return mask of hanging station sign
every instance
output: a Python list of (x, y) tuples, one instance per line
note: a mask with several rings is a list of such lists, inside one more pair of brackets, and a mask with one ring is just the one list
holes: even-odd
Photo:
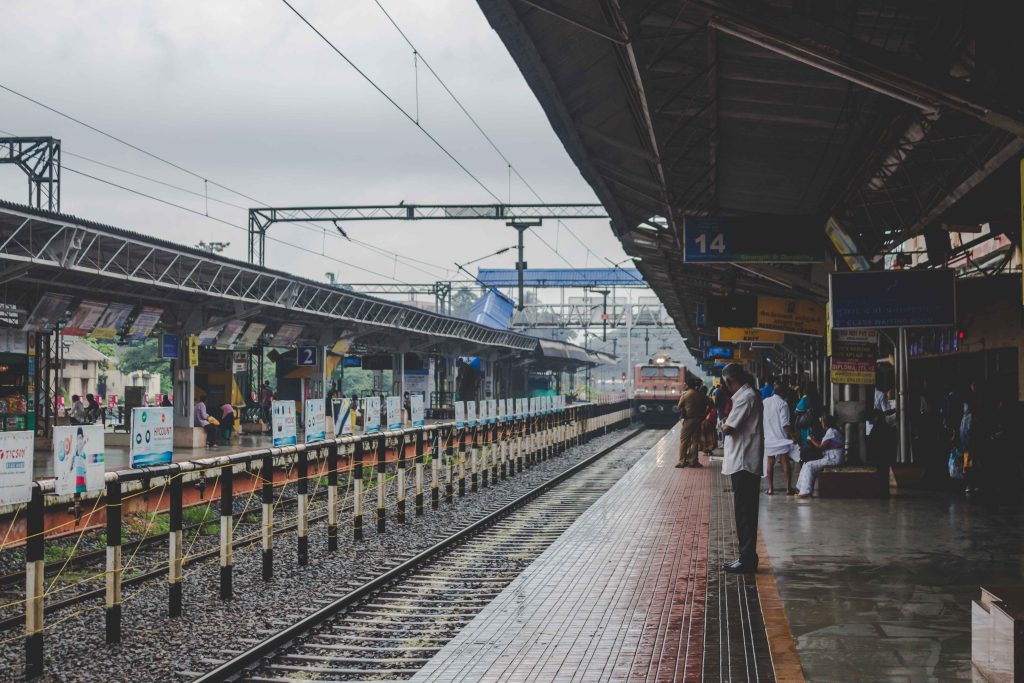
[(786, 335), (781, 332), (751, 328), (729, 327), (718, 327), (718, 341), (725, 342), (768, 343), (782, 343)]
[(766, 296), (757, 296), (757, 317), (755, 327), (799, 335), (820, 336), (825, 335), (826, 315), (824, 306), (810, 301)]
[(956, 290), (955, 273), (951, 268), (925, 270), (873, 271), (854, 273), (831, 273), (830, 278), (830, 314), (832, 328), (885, 328), (939, 326), (952, 326), (956, 324)]
[(62, 333), (67, 336), (85, 336), (91, 332), (96, 326), (107, 307), (105, 303), (89, 300), (85, 300), (79, 304), (67, 325), (63, 328)]
[(762, 263), (810, 263), (823, 262), (825, 253), (824, 231), (820, 219), (812, 216), (762, 214), (747, 216), (685, 216), (683, 221), (684, 243), (684, 261), (691, 263), (729, 263), (733, 262)]

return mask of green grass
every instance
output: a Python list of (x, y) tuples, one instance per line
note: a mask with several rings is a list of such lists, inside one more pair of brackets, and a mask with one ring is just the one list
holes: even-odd
[(212, 506), (202, 505), (192, 507), (184, 508), (182, 512), (182, 516), (183, 526), (190, 526), (202, 524), (200, 532), (205, 535), (211, 535), (219, 533), (219, 514)]
[(135, 535), (141, 537), (145, 535), (152, 536), (166, 535), (169, 531), (169, 516), (165, 513), (153, 511), (149, 512), (136, 513), (126, 520), (125, 525), (128, 531)]

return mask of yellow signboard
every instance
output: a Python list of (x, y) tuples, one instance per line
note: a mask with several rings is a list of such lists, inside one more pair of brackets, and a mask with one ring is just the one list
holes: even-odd
[(731, 327), (718, 327), (718, 340), (725, 342), (772, 343), (782, 343), (785, 337), (784, 333), (774, 331), (749, 328)]
[(197, 367), (199, 364), (199, 348), (198, 337), (194, 335), (189, 335), (188, 340), (188, 353), (189, 367)]
[(777, 297), (757, 296), (757, 328), (778, 331), (800, 335), (821, 336), (825, 334), (826, 317), (824, 306), (813, 302)]

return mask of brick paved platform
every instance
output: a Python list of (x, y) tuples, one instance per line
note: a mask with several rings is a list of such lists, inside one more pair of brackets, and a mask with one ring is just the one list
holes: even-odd
[(730, 499), (716, 465), (699, 469), (675, 469), (677, 433), (674, 429), (664, 438), (419, 672), (414, 681), (624, 681), (775, 680), (754, 581), (721, 575), (717, 563), (711, 567), (714, 595), (709, 595), (709, 552), (716, 563), (736, 553)]

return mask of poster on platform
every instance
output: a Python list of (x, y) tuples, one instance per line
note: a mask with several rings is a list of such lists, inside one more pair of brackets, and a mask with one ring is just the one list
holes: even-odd
[(381, 430), (381, 411), (380, 398), (377, 396), (369, 396), (364, 399), (364, 433), (369, 434), (379, 433)]
[(237, 346), (248, 349), (256, 346), (267, 324), (254, 322), (249, 324), (237, 342)]
[(456, 401), (454, 404), (454, 409), (455, 429), (463, 429), (466, 425), (466, 415), (465, 402), (461, 401)]
[(295, 400), (273, 400), (272, 405), (272, 421), (273, 447), (279, 447), (297, 444)]
[(326, 428), (325, 403), (323, 399), (312, 399), (304, 401), (304, 441), (308, 443), (325, 440), (326, 436)]
[(112, 341), (116, 339), (121, 329), (125, 324), (135, 305), (129, 304), (113, 303), (108, 305), (89, 336), (94, 339), (105, 341)]
[(504, 423), (508, 419), (508, 415), (506, 405), (506, 400), (499, 399), (497, 402), (497, 413), (496, 418), (498, 423)]
[(491, 406), (489, 400), (483, 400), (479, 402), (479, 414), (478, 418), (480, 426), (485, 426), (491, 424), (492, 417), (490, 411)]
[(477, 410), (477, 403), (474, 399), (470, 401), (466, 401), (466, 424), (470, 427), (474, 427), (478, 425)]
[(150, 335), (158, 323), (163, 313), (163, 309), (155, 307), (145, 306), (137, 315), (130, 328), (127, 337), (128, 340), (141, 342), (146, 340)]
[(102, 490), (104, 486), (105, 465), (104, 460), (104, 434), (102, 425), (80, 425), (76, 426), (54, 426), (53, 433), (55, 492), (59, 495), (65, 495)]
[(410, 403), (411, 423), (413, 427), (423, 427), (425, 423), (425, 412), (423, 395), (415, 394), (410, 396)]
[(90, 300), (86, 300), (81, 302), (73, 314), (69, 322), (62, 330), (62, 334), (66, 336), (84, 336), (90, 333), (96, 326), (107, 307), (104, 303)]
[(403, 428), (402, 401), (402, 397), (396, 396), (386, 396), (386, 408), (387, 430), (397, 430)]
[(486, 402), (487, 406), (488, 424), (495, 424), (497, 421), (497, 399), (488, 399)]
[(171, 463), (173, 458), (173, 408), (167, 407), (162, 408), (134, 407), (131, 413), (131, 430), (130, 467), (140, 467)]
[(516, 398), (514, 401), (514, 417), (517, 419), (523, 419), (526, 415), (526, 407), (524, 404), (524, 399), (520, 398)]
[(301, 335), (303, 330), (303, 326), (291, 324), (282, 324), (271, 340), (270, 346), (279, 347), (292, 347)]
[(353, 433), (353, 426), (352, 403), (351, 399), (345, 398), (341, 398), (332, 400), (332, 415), (334, 427), (334, 435), (337, 436), (349, 435)]
[(34, 444), (34, 432), (30, 431), (0, 432), (0, 505), (12, 505), (29, 502), (31, 496)]
[(23, 327), (23, 331), (40, 332), (51, 332), (63, 318), (73, 300), (72, 295), (47, 292), (42, 295)]

